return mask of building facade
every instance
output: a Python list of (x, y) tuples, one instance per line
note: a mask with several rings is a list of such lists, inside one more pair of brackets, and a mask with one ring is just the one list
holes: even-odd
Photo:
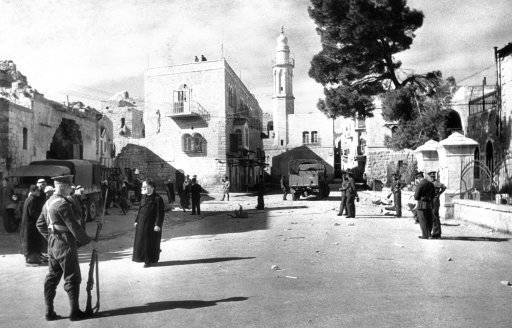
[(166, 67), (152, 68), (145, 72), (145, 108), (144, 115), (145, 137), (139, 144), (145, 146), (160, 158), (165, 165), (171, 167), (177, 178), (179, 174), (196, 175), (203, 186), (219, 187), (221, 179), (226, 175), (230, 178), (233, 191), (244, 191), (252, 187), (259, 181), (264, 164), (263, 160), (262, 131), (262, 112), (258, 102), (229, 65), (225, 59), (211, 61), (203, 61)]
[[(87, 107), (80, 103), (64, 104), (47, 99), (41, 94), (29, 86), (25, 77), (16, 69), (16, 65), (11, 61), (0, 61), (0, 173), (4, 176), (8, 174), (11, 169), (28, 164), (32, 161), (46, 159), (84, 159), (101, 162), (107, 166), (112, 164), (112, 122), (95, 109)], [(104, 153), (100, 148), (102, 139), (104, 143)]]

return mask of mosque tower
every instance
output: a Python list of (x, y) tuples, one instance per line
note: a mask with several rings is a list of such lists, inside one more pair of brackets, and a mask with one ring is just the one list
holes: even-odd
[(282, 27), (281, 32), (277, 40), (276, 52), (275, 57), (275, 62), (273, 66), (273, 79), (274, 83), (273, 94), (273, 126), (275, 135), (274, 136), (274, 145), (285, 146), (289, 143), (288, 128), (288, 114), (294, 114), (294, 99), (292, 85), (294, 62), (293, 58), (290, 58), (290, 50), (288, 44), (288, 40), (284, 33), (284, 27)]

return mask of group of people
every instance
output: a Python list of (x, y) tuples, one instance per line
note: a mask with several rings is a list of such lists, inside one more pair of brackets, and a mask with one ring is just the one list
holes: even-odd
[(337, 215), (341, 216), (345, 214), (347, 218), (355, 218), (356, 213), (355, 200), (359, 201), (359, 199), (355, 185), (355, 184), (352, 172), (348, 172), (342, 175), (342, 184), (340, 189), (341, 193), (341, 200), (340, 207), (339, 211)]
[(440, 203), (440, 195), (446, 190), (446, 186), (439, 181), (438, 182), (436, 171), (431, 171), (425, 178), (422, 172), (417, 173), (417, 179), (421, 179), (415, 188), (414, 198), (417, 202), (416, 208), (412, 210), (415, 214), (415, 217), (420, 226), (422, 235), (418, 238), (425, 239), (441, 239), (441, 226), (439, 213)]
[(191, 180), (189, 175), (186, 175), (185, 179), (182, 185), (178, 185), (178, 193), (180, 197), (180, 204), (184, 213), (191, 205), (191, 215), (201, 215), (200, 205), (200, 201), (201, 193), (203, 189), (197, 181), (197, 175), (193, 175)]

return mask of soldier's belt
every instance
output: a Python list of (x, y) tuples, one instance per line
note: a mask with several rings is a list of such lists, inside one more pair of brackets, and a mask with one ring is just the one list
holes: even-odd
[(66, 226), (58, 225), (53, 224), (53, 225), (50, 226), (49, 229), (51, 232), (56, 232), (60, 233), (69, 232), (69, 230)]

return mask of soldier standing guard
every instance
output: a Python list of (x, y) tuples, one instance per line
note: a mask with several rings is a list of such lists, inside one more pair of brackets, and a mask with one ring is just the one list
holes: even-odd
[(46, 306), (46, 320), (51, 321), (61, 318), (55, 313), (53, 303), (56, 292), (56, 288), (62, 276), (64, 275), (64, 288), (68, 295), (71, 309), (70, 314), (70, 320), (74, 321), (83, 319), (88, 316), (79, 309), (79, 292), (81, 280), (81, 276), (77, 252), (77, 248), (88, 244), (92, 239), (85, 233), (73, 208), (73, 204), (65, 197), (71, 192), (72, 175), (53, 177), (55, 188), (55, 194), (50, 197), (43, 207), (42, 212), (37, 221), (36, 225), (38, 230), (48, 240), (49, 272), (46, 277), (44, 285), (44, 295)]
[(341, 188), (338, 189), (341, 191), (341, 198), (340, 207), (339, 211), (337, 215), (340, 216), (344, 215), (344, 211), (346, 215), (348, 210), (347, 206), (347, 202), (346, 191), (348, 187), (348, 180), (346, 174), (343, 174), (342, 177), (342, 183)]
[(418, 237), (421, 239), (428, 239), (431, 237), (432, 223), (432, 206), (435, 195), (435, 191), (434, 184), (430, 181), (430, 177), (424, 179), (417, 185), (414, 197), (417, 202), (416, 213), (420, 226), (423, 235)]
[(288, 182), (284, 175), (282, 175), (280, 180), (280, 184), (282, 192), (283, 192), (283, 200), (285, 200), (287, 199), (287, 195), (289, 192), (289, 187)]
[(355, 185), (353, 177), (353, 174), (349, 172), (348, 175), (347, 184), (347, 188), (345, 192), (346, 198), (347, 214), (347, 218), (355, 218), (356, 212), (355, 204), (355, 200), (359, 201), (359, 199)]
[(446, 186), (439, 181), (436, 177), (436, 173), (437, 172), (433, 171), (428, 173), (432, 179), (434, 186), (435, 190), (435, 194), (433, 202), (433, 218), (432, 231), (431, 238), (436, 239), (441, 239), (441, 225), (439, 212), (440, 204), (440, 195), (446, 190)]

